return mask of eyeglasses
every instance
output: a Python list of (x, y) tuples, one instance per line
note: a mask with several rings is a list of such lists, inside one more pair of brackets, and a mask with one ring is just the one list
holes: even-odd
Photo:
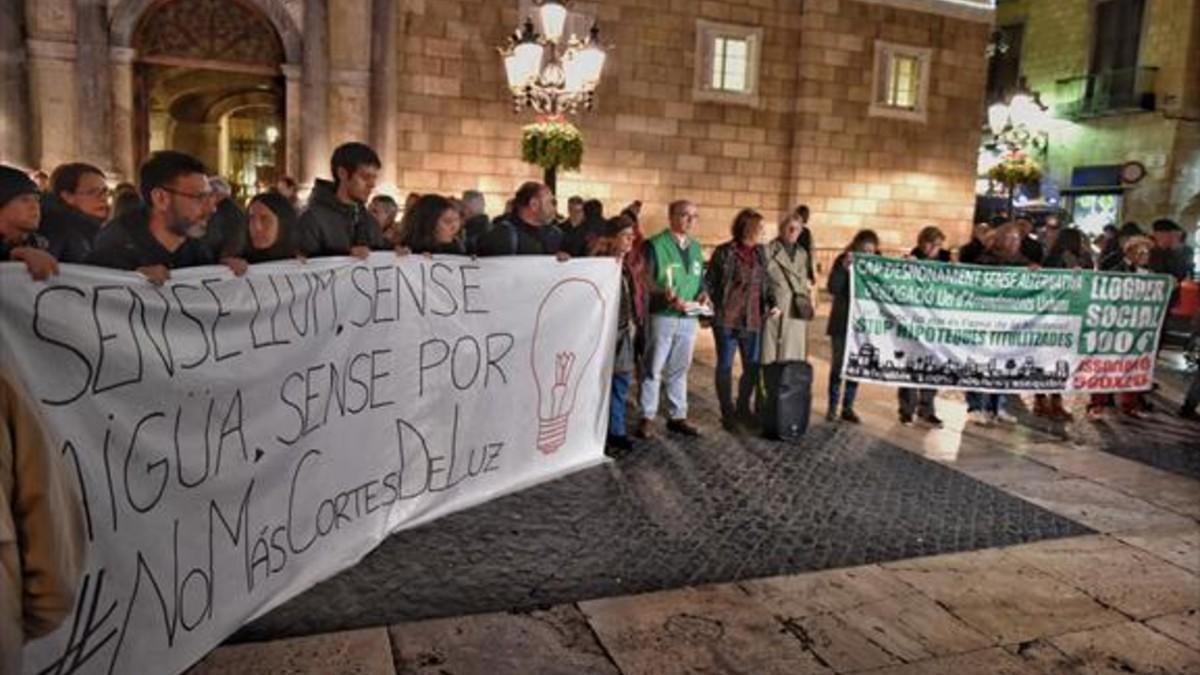
[(81, 191), (77, 194), (87, 197), (108, 197), (112, 195), (112, 190), (106, 187), (96, 188), (91, 190)]
[(211, 190), (198, 193), (190, 193), (181, 191), (165, 186), (160, 186), (160, 189), (177, 196), (185, 197), (199, 201), (205, 200), (211, 197), (214, 193)]

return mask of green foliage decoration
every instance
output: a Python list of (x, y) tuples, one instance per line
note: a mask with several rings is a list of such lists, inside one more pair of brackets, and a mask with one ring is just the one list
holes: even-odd
[(582, 135), (577, 127), (563, 119), (545, 119), (523, 127), (522, 146), (522, 160), (548, 170), (555, 168), (566, 170), (577, 170), (581, 165), (584, 147)]

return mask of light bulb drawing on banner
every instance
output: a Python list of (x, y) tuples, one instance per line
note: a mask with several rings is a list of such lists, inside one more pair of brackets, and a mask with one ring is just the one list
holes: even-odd
[(601, 308), (602, 320), (597, 325), (605, 325), (605, 304), (602, 294), (595, 284), (585, 279), (571, 278), (559, 282), (553, 286), (541, 302), (537, 313), (531, 350), (531, 363), (538, 394), (538, 425), (537, 448), (545, 455), (553, 454), (565, 444), (578, 387), (593, 360), (601, 339), (601, 330), (561, 331), (562, 324), (590, 305), (598, 304)]

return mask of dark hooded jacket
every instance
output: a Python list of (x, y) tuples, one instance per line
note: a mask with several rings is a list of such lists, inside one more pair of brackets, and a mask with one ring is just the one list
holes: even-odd
[(42, 213), (38, 231), (49, 243), (48, 252), (60, 262), (67, 263), (82, 263), (91, 252), (95, 239), (101, 230), (102, 222), (72, 207), (54, 195), (47, 195), (42, 202)]
[(209, 250), (201, 241), (188, 237), (180, 247), (173, 252), (167, 250), (149, 231), (149, 210), (145, 206), (127, 213), (108, 224), (97, 237), (94, 248), (84, 262), (90, 265), (114, 269), (129, 270), (158, 265), (173, 269), (212, 264), (213, 260)]
[(247, 241), (247, 215), (232, 198), (226, 197), (219, 202), (213, 215), (209, 219), (205, 233), (201, 240), (208, 248), (214, 260), (232, 256), (242, 249)]
[(476, 253), (481, 256), (532, 255), (556, 255), (563, 247), (563, 234), (557, 226), (549, 225), (538, 227), (525, 222), (514, 215), (494, 224), (489, 232), (478, 240)]
[(334, 183), (324, 180), (317, 180), (305, 211), (301, 216), (299, 225), (301, 251), (309, 257), (347, 255), (352, 247), (363, 246), (380, 250), (392, 248), (385, 239), (379, 226), (362, 203), (346, 204), (338, 200)]

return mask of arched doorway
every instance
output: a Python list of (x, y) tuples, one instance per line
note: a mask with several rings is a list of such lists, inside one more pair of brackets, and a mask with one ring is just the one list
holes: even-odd
[(254, 192), (256, 184), (272, 182), (285, 166), (285, 86), (280, 67), (286, 60), (284, 45), (270, 20), (255, 6), (242, 0), (163, 0), (149, 6), (137, 22), (131, 41), (135, 51), (135, 145), (138, 163), (151, 152), (168, 148), (190, 153), (230, 181), (243, 195)]

